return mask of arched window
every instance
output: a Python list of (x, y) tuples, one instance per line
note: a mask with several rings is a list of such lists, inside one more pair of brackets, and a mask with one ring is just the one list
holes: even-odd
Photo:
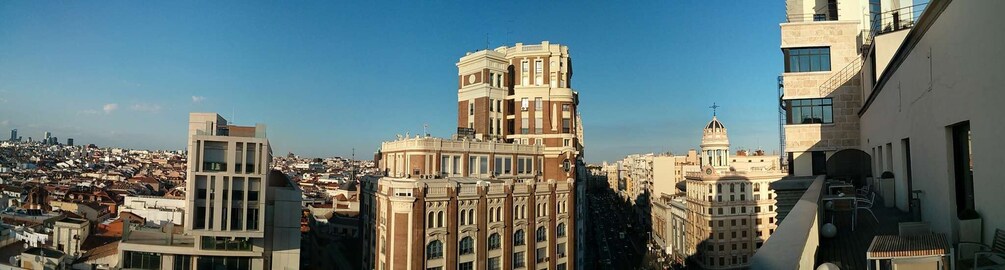
[(492, 233), (488, 238), (488, 249), (490, 250), (494, 250), (500, 248), (501, 243), (500, 242), (500, 235), (497, 233)]
[(496, 217), (496, 221), (501, 221), (501, 207), (497, 207), (495, 210), (496, 214), (495, 212)]
[(473, 209), (472, 209), (468, 211), (468, 223), (469, 225), (474, 223), (475, 220), (474, 215), (475, 210)]
[(466, 210), (461, 210), (459, 216), (459, 221), (460, 225), (466, 225)]
[(437, 227), (443, 227), (444, 225), (444, 213), (443, 211), (439, 211), (437, 215)]
[(545, 227), (541, 226), (542, 227), (538, 227), (536, 231), (536, 238), (537, 242), (543, 242), (547, 240), (546, 229)]
[(429, 212), (427, 216), (427, 228), (433, 228), (434, 226), (434, 212)]
[(521, 246), (525, 244), (525, 235), (524, 231), (521, 229), (514, 232), (513, 238), (514, 246)]
[(473, 253), (473, 241), (471, 237), (467, 237), (462, 238), (459, 245), (459, 251), (461, 255), (469, 254)]
[(558, 237), (564, 237), (566, 234), (566, 227), (564, 223), (559, 223), (557, 227), (556, 232)]
[(426, 250), (426, 259), (428, 260), (442, 258), (443, 254), (443, 247), (442, 243), (438, 240), (434, 240), (427, 245)]

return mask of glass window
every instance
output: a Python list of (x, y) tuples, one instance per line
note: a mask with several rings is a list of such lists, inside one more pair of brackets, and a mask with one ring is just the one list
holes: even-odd
[(789, 48), (783, 49), (784, 56), (787, 60), (785, 63), (785, 72), (804, 72), (827, 71), (831, 71), (830, 54), (829, 47), (814, 47), (810, 48)]
[(490, 270), (497, 270), (501, 269), (500, 261), (500, 257), (496, 256), (498, 257), (493, 257), (488, 259), (487, 262), (487, 268)]
[(192, 268), (192, 257), (189, 255), (174, 255), (173, 266), (174, 264), (174, 269), (181, 270), (191, 270)]
[(545, 247), (541, 247), (536, 250), (536, 259), (537, 263), (540, 263), (545, 262), (548, 260), (547, 255), (547, 250)]
[(494, 233), (488, 237), (488, 249), (490, 250), (494, 250), (500, 248), (500, 237), (498, 233)]
[(542, 134), (544, 125), (543, 122), (543, 118), (539, 117), (535, 118), (535, 134)]
[(128, 251), (124, 253), (123, 264), (124, 262), (124, 268), (139, 269), (161, 269), (161, 255), (157, 253), (137, 252)]
[(817, 123), (828, 124), (833, 123), (833, 102), (831, 98), (822, 98), (820, 99), (807, 99), (785, 100), (786, 106), (788, 112), (786, 116), (787, 124), (812, 124)]
[(460, 241), (459, 248), (460, 255), (470, 254), (474, 252), (473, 247), (473, 239), (470, 237), (465, 237)]
[(443, 247), (442, 243), (438, 240), (434, 240), (434, 241), (430, 243), (427, 245), (426, 254), (426, 259), (428, 260), (433, 259), (442, 258), (443, 254)]
[(495, 166), (494, 171), (495, 175), (502, 175), (503, 173), (503, 158), (499, 157), (496, 157), (495, 160)]
[(535, 97), (535, 110), (539, 111), (543, 109), (543, 99), (540, 97)]
[(488, 157), (484, 156), (482, 158), (481, 156), (479, 160), (480, 162), (480, 169), (479, 173), (481, 174), (485, 174), (488, 173)]
[(559, 223), (561, 224), (558, 224), (556, 231), (558, 237), (564, 237), (566, 233), (566, 227), (564, 223)]
[(503, 171), (503, 173), (507, 175), (512, 174), (512, 158), (508, 157), (506, 158), (504, 158)]
[(521, 246), (525, 244), (525, 234), (523, 230), (522, 229), (515, 232), (514, 233), (513, 239), (514, 243), (514, 246)]
[(537, 242), (542, 242), (547, 240), (546, 230), (545, 227), (538, 227), (536, 233), (536, 238)]
[(516, 268), (520, 268), (525, 267), (525, 252), (520, 251), (522, 252), (518, 252), (514, 253), (513, 260), (513, 267)]

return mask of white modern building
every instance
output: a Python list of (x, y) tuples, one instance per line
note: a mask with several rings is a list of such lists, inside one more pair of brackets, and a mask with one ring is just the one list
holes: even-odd
[(163, 226), (169, 223), (178, 224), (184, 224), (184, 212), (186, 205), (186, 200), (179, 198), (171, 198), (152, 196), (124, 196), (124, 203), (118, 208), (120, 216), (122, 212), (128, 212), (144, 218), (148, 224)]
[(161, 269), (210, 269), (216, 267), (231, 269), (299, 269), (301, 191), (282, 172), (270, 171), (271, 149), (262, 124), (253, 127), (229, 125), (225, 119), (214, 113), (191, 113), (189, 126), (187, 190), (185, 202), (184, 233), (176, 234), (172, 225), (157, 229), (131, 227), (124, 229), (122, 241), (119, 246), (121, 257), (120, 268)]

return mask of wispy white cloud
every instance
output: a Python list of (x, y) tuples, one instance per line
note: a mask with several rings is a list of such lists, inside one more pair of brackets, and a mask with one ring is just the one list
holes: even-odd
[(111, 104), (106, 104), (104, 105), (102, 110), (103, 110), (105, 114), (109, 114), (118, 109), (118, 104), (114, 103), (109, 103)]
[(156, 104), (138, 103), (137, 104), (133, 104), (130, 108), (135, 111), (148, 112), (158, 112), (161, 110), (161, 106)]
[(205, 100), (207, 98), (203, 96), (192, 96), (191, 98), (193, 103), (199, 103)]

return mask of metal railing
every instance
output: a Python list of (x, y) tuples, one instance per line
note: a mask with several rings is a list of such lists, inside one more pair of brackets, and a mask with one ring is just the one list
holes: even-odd
[(910, 6), (887, 11), (876, 14), (871, 14), (872, 19), (872, 25), (871, 30), (874, 31), (874, 35), (910, 28), (914, 26), (929, 3), (924, 3)]
[(858, 57), (855, 59), (840, 70), (834, 73), (835, 74), (819, 86), (819, 96), (826, 96), (849, 81), (853, 79), (855, 76), (860, 74), (860, 71), (863, 65), (863, 57)]
[(871, 48), (872, 43), (875, 36), (886, 33), (912, 28), (917, 22), (924, 11), (927, 8), (928, 2), (906, 7), (900, 8), (879, 13), (870, 13), (871, 20), (869, 29), (863, 29), (863, 53), (867, 53)]

